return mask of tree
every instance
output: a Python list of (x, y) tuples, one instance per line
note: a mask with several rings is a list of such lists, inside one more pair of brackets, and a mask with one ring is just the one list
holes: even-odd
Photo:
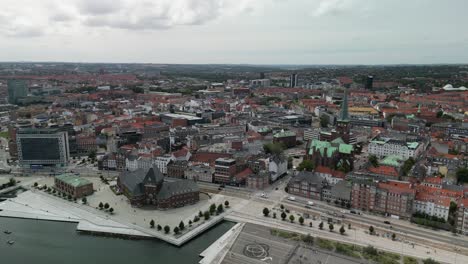
[(322, 230), (323, 230), (324, 223), (322, 221), (319, 225), (319, 229)]
[(439, 110), (436, 115), (437, 118), (441, 118), (444, 114), (445, 113), (441, 110)]
[(374, 167), (378, 167), (378, 158), (374, 155), (369, 155), (368, 159), (370, 164)]
[(314, 165), (312, 161), (308, 160), (303, 160), (299, 165), (297, 168), (298, 171), (313, 171), (314, 167)]
[(367, 247), (363, 248), (363, 252), (368, 255), (372, 256), (376, 256), (378, 253), (377, 249), (372, 246), (365, 246)]
[(370, 226), (369, 228), (369, 232), (370, 234), (374, 234), (375, 231), (373, 226)]
[(285, 212), (282, 212), (281, 215), (282, 220), (284, 221), (285, 220), (287, 216)]
[(423, 264), (440, 264), (440, 263), (430, 258), (426, 258), (428, 259), (423, 260)]
[(195, 216), (193, 220), (193, 222), (197, 222), (201, 219), (197, 216)]
[(114, 211), (114, 209), (112, 207), (109, 209), (109, 211), (112, 215)]
[(158, 224), (157, 226), (157, 230), (160, 231), (162, 230), (162, 226)]
[(210, 208), (209, 209), (210, 214), (213, 215), (215, 213), (216, 209), (216, 205), (215, 204), (211, 204)]
[(183, 221), (182, 220), (179, 224), (179, 228), (180, 230), (184, 230), (185, 229), (185, 225)]
[(310, 227), (313, 227), (313, 223), (311, 221), (309, 224)]
[(459, 184), (462, 183), (468, 183), (468, 168), (464, 167), (465, 168), (459, 168), (456, 172), (456, 177)]
[(225, 207), (228, 208), (229, 208), (229, 202), (227, 199), (224, 203)]
[(190, 221), (188, 222), (190, 227), (192, 224), (192, 220), (188, 220)]
[(339, 230), (340, 234), (343, 235), (344, 235), (345, 231), (345, 229), (343, 225), (342, 225), (340, 229)]
[(88, 157), (90, 159), (94, 161), (96, 158), (96, 152), (97, 151), (93, 150), (89, 152)]
[(179, 234), (179, 227), (175, 226), (177, 227), (173, 227), (175, 228), (173, 230), (174, 234)]
[(56, 193), (56, 189), (53, 189), (52, 192), (54, 195)]
[(10, 178), (9, 181), (9, 186), (13, 186), (16, 185), (16, 180), (14, 178)]
[(167, 224), (164, 228), (164, 231), (166, 234), (170, 232), (170, 228)]
[(308, 235), (303, 238), (303, 242), (305, 242), (307, 244), (313, 244), (314, 239), (313, 238), (310, 234), (306, 234)]
[(273, 214), (273, 218), (276, 219), (277, 215), (275, 211)]
[(320, 117), (320, 125), (322, 128), (326, 128), (328, 126), (329, 120), (328, 116), (327, 115), (323, 115), (321, 116)]
[(37, 187), (38, 185), (38, 183), (36, 181), (34, 184), (34, 187)]
[(284, 210), (284, 205), (282, 203), (280, 206), (281, 211), (282, 210)]
[(449, 214), (451, 215), (455, 213), (457, 209), (457, 203), (453, 201), (451, 201), (450, 204), (449, 210)]
[(348, 229), (351, 230), (351, 223), (348, 224)]
[(200, 210), (198, 214), (199, 219), (200, 218), (203, 217), (203, 214), (201, 210)]
[(393, 241), (394, 240), (396, 239), (396, 234), (394, 232), (391, 237)]
[[(67, 197), (69, 201), (70, 199), (71, 201), (72, 197), (69, 193)], [(49, 188), (49, 190), (50, 190), (50, 189)]]
[(105, 203), (104, 206), (105, 209), (109, 209), (109, 207), (110, 207), (108, 203)]
[(205, 211), (204, 214), (204, 219), (207, 220), (210, 218), (210, 212), (209, 211)]
[(332, 232), (334, 228), (334, 226), (332, 222), (331, 224), (330, 222), (329, 227), (330, 232)]
[(298, 220), (301, 226), (302, 225), (304, 224), (304, 219), (301, 215)]
[(269, 210), (269, 209), (265, 207), (263, 210), (263, 213), (266, 218), (268, 216), (270, 211)]
[(219, 204), (217, 208), (217, 214), (219, 214), (223, 212), (224, 210), (224, 209), (222, 204)]
[(289, 217), (290, 222), (293, 223), (295, 219), (294, 215), (291, 214)]
[(404, 176), (407, 176), (411, 169), (414, 165), (416, 163), (414, 159), (411, 157), (405, 161), (402, 167), (402, 172)]
[(104, 206), (102, 202), (99, 203), (99, 208), (102, 209), (103, 209)]
[(282, 154), (285, 148), (284, 144), (280, 143), (266, 143), (268, 144), (264, 144), (263, 148), (265, 153), (267, 154), (271, 154), (278, 155)]
[(150, 222), (150, 227), (153, 228), (155, 227), (155, 221), (152, 219)]
[(82, 203), (85, 204), (87, 204), (87, 198), (85, 197), (82, 198)]

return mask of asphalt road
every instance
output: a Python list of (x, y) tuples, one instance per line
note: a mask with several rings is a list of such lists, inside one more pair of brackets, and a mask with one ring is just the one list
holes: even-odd
[[(389, 225), (382, 223), (386, 219), (378, 220), (370, 218), (365, 215), (360, 215), (360, 216), (347, 213), (345, 216), (344, 221), (351, 222), (358, 224), (365, 224), (375, 226), (373, 227), (386, 230), (389, 232), (397, 232), (423, 238), (425, 239), (432, 240), (435, 242), (441, 242), (451, 244), (462, 247), (468, 247), (468, 241), (464, 239), (454, 236), (441, 235), (434, 234), (434, 232), (426, 231), (422, 228), (413, 228), (406, 226), (393, 223), (391, 225), (393, 228), (391, 230)], [(309, 209), (304, 207), (305, 203), (299, 200), (295, 201), (283, 200), (283, 203), (296, 208), (301, 212), (312, 213), (316, 213), (318, 212), (326, 215), (330, 212), (332, 213), (336, 212), (340, 216), (343, 214), (339, 211), (343, 209), (341, 209), (322, 205), (318, 204)], [(435, 231), (438, 232), (444, 232), (447, 234), (449, 233), (445, 231)], [(340, 218), (339, 216), (334, 218)]]

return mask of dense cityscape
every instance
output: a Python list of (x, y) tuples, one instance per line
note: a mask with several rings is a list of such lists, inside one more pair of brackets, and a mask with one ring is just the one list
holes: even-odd
[[(464, 116), (468, 93), (468, 65), (322, 66), (179, 65), (136, 64), (8, 63), (1, 63), (0, 90), (5, 100), (1, 107), (2, 148), (0, 216), (61, 221), (78, 223), (77, 231), (84, 234), (107, 235), (130, 238), (157, 238), (179, 247), (223, 220), (238, 223), (203, 253), (200, 263), (297, 263), (299, 258), (311, 258), (309, 263), (320, 263), (322, 258), (332, 258), (334, 263), (360, 263), (364, 260), (379, 263), (454, 263), (467, 261), (468, 228), (468, 173), (466, 156), (468, 131)], [(22, 241), (11, 238), (5, 242), (14, 247)], [(261, 233), (253, 242), (251, 235)]]

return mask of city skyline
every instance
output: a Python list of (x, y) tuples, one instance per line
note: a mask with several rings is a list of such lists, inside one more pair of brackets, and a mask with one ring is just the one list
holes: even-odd
[(322, 65), (399, 64), (456, 64), (468, 61), (468, 33), (458, 30), (463, 23), (463, 12), (468, 6), (467, 2), (455, 0), (447, 2), (431, 1), (380, 1), (358, 0), (304, 1), (300, 0), (278, 1), (232, 1), (222, 0), (200, 1), (188, 0), (148, 2), (144, 1), (101, 1), (75, 0), (64, 3), (52, 0), (38, 2), (24, 0), (20, 1), (8, 1), (0, 14), (0, 49), (2, 53), (0, 61), (145, 63), (196, 64)]

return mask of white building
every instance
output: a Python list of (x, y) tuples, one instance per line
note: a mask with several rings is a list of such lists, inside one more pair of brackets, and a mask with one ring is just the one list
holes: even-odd
[(273, 182), (277, 180), (280, 176), (285, 174), (286, 172), (287, 174), (287, 167), (288, 163), (286, 158), (277, 156), (276, 156), (269, 159), (269, 163), (268, 167), (270, 174), (270, 181)]
[(407, 142), (400, 140), (393, 139), (387, 138), (383, 138), (371, 141), (368, 147), (368, 153), (374, 155), (378, 157), (385, 157), (391, 155), (396, 155), (406, 159), (411, 158), (409, 157), (415, 158), (423, 151), (424, 145), (418, 142)]
[(158, 156), (154, 161), (155, 164), (163, 174), (167, 174), (167, 166), (171, 161), (176, 160), (170, 155), (166, 155), (162, 156)]
[(423, 193), (419, 193), (416, 197), (413, 203), (413, 211), (415, 212), (424, 213), (430, 216), (435, 216), (441, 218), (443, 218), (446, 222), (448, 219), (451, 199), (448, 197), (442, 197), (434, 195)]

